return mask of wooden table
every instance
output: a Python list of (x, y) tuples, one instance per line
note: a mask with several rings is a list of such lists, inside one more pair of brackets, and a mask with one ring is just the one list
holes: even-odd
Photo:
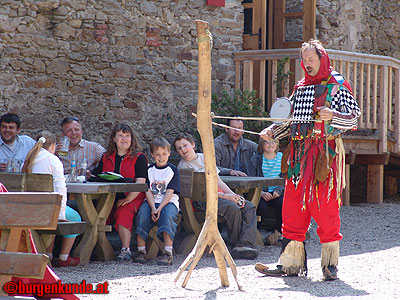
[(107, 229), (106, 221), (112, 209), (116, 193), (123, 192), (144, 192), (148, 189), (146, 184), (142, 183), (127, 183), (89, 182), (87, 183), (67, 183), (67, 190), (69, 197), (76, 199), (78, 206), (79, 212), (83, 220), (87, 222), (86, 229), (80, 242), (74, 252), (74, 256), (79, 256), (82, 264), (88, 263), (95, 246), (98, 259), (104, 261), (113, 259), (113, 249), (106, 236), (105, 232)]
[[(248, 193), (246, 198), (254, 204), (257, 208), (261, 197), (261, 193), (263, 188), (270, 186), (284, 186), (285, 182), (284, 178), (277, 177), (273, 178), (257, 177), (228, 176), (220, 176), (223, 181), (235, 192), (242, 195), (245, 193)], [(262, 237), (259, 231), (257, 231), (257, 245), (264, 245)]]
[(248, 193), (247, 199), (257, 206), (258, 206), (261, 196), (262, 188), (272, 186), (284, 186), (285, 182), (285, 179), (280, 177), (271, 178), (259, 177), (253, 177), (231, 176), (220, 176), (223, 181), (233, 190), (237, 193), (243, 195), (243, 193)]

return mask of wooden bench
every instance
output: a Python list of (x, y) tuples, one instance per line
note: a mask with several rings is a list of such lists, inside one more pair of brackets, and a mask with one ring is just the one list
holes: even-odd
[[(0, 182), (2, 182), (9, 192), (53, 192), (53, 177), (49, 174), (36, 174), (14, 173), (0, 173)], [(61, 222), (57, 222), (57, 228), (54, 230), (41, 230), (39, 231), (33, 230), (32, 233), (37, 249), (38, 253), (46, 253), (46, 250), (53, 240), (55, 235), (80, 234), (84, 232), (86, 226), (86, 222)]]
[(13, 277), (37, 278), (42, 280), (48, 260), (47, 255), (28, 253), (32, 250), (30, 246), (28, 229), (45, 229), (56, 230), (57, 222), (62, 196), (57, 193), (23, 193), (0, 193), (0, 295), (7, 295), (2, 289), (3, 285)]
[[(183, 225), (188, 234), (178, 248), (178, 252), (186, 255), (191, 252), (196, 242), (202, 228), (205, 218), (205, 212), (201, 211), (194, 211), (193, 209), (192, 202), (206, 202), (206, 181), (204, 172), (195, 172), (191, 169), (180, 169), (181, 194), (180, 195), (180, 206), (183, 217), (182, 225)], [(275, 185), (282, 184), (283, 178), (275, 179), (253, 178), (251, 184), (248, 182), (240, 188), (256, 187), (260, 191), (255, 195), (248, 195), (256, 207), (259, 203), (261, 190), (258, 186), (261, 184), (257, 181), (267, 181), (268, 185)], [(260, 246), (264, 245), (261, 234), (257, 230), (256, 244)], [(226, 220), (218, 215), (218, 223), (222, 223)], [(237, 179), (236, 177), (228, 179)], [(254, 194), (254, 188), (252, 192)]]

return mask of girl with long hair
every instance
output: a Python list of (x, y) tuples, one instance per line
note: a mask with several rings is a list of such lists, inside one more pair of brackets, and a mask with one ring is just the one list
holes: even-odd
[[(57, 156), (54, 155), (56, 147), (56, 136), (48, 131), (42, 131), (39, 135), (36, 143), (27, 155), (24, 164), (22, 168), (22, 172), (27, 173), (50, 174), (53, 176), (53, 180), (54, 192), (59, 192), (62, 196), (62, 201), (59, 216), (59, 221), (72, 221), (77, 222), (81, 221), (81, 218), (77, 212), (71, 208), (67, 206), (67, 193), (63, 167), (63, 165)], [(80, 262), (80, 257), (72, 257), (69, 255), (77, 234), (64, 235), (58, 259), (53, 259), (52, 248), (53, 250), (53, 243), (47, 250), (47, 254), (52, 261), (53, 265), (61, 267), (72, 266), (77, 266)]]

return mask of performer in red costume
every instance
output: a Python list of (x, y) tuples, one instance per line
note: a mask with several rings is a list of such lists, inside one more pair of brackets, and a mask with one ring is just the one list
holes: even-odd
[(288, 158), (282, 158), (283, 169), (287, 168), (287, 176), (283, 206), (283, 218), (282, 231), (283, 237), (282, 250), (277, 268), (273, 270), (260, 263), (256, 264), (256, 270), (268, 276), (296, 276), (300, 274), (307, 275), (306, 251), (304, 241), (312, 216), (318, 225), (317, 233), (322, 244), (321, 259), (322, 272), (325, 280), (337, 280), (337, 269), (339, 253), (339, 243), (341, 239), (339, 210), (341, 205), (341, 194), (345, 184), (344, 172), (345, 162), (345, 156), (341, 133), (347, 130), (355, 130), (360, 111), (349, 84), (343, 77), (332, 69), (329, 58), (325, 50), (317, 39), (302, 44), (300, 51), (302, 68), (305, 72), (305, 77), (297, 83), (292, 94), (289, 99), (292, 105), (292, 119), (296, 120), (289, 123), (274, 124), (260, 132), (263, 138), (269, 140), (273, 138), (278, 139), (290, 135)]

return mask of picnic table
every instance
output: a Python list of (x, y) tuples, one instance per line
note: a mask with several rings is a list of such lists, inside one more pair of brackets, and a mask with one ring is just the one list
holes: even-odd
[(78, 206), (79, 212), (82, 218), (87, 224), (81, 240), (75, 250), (74, 255), (80, 257), (81, 264), (89, 263), (92, 252), (96, 245), (96, 253), (99, 260), (105, 261), (113, 259), (113, 249), (107, 238), (105, 231), (111, 231), (111, 226), (106, 224), (107, 219), (112, 209), (116, 193), (125, 192), (144, 192), (148, 189), (146, 183), (125, 183), (103, 182), (89, 182), (85, 183), (67, 183), (67, 191), (69, 199), (76, 199)]
[(231, 189), (237, 193), (242, 195), (247, 192), (247, 199), (257, 206), (258, 206), (261, 195), (262, 189), (266, 187), (273, 186), (284, 186), (285, 182), (285, 179), (280, 177), (269, 178), (261, 177), (253, 177), (247, 176), (249, 177), (237, 176), (219, 176)]

